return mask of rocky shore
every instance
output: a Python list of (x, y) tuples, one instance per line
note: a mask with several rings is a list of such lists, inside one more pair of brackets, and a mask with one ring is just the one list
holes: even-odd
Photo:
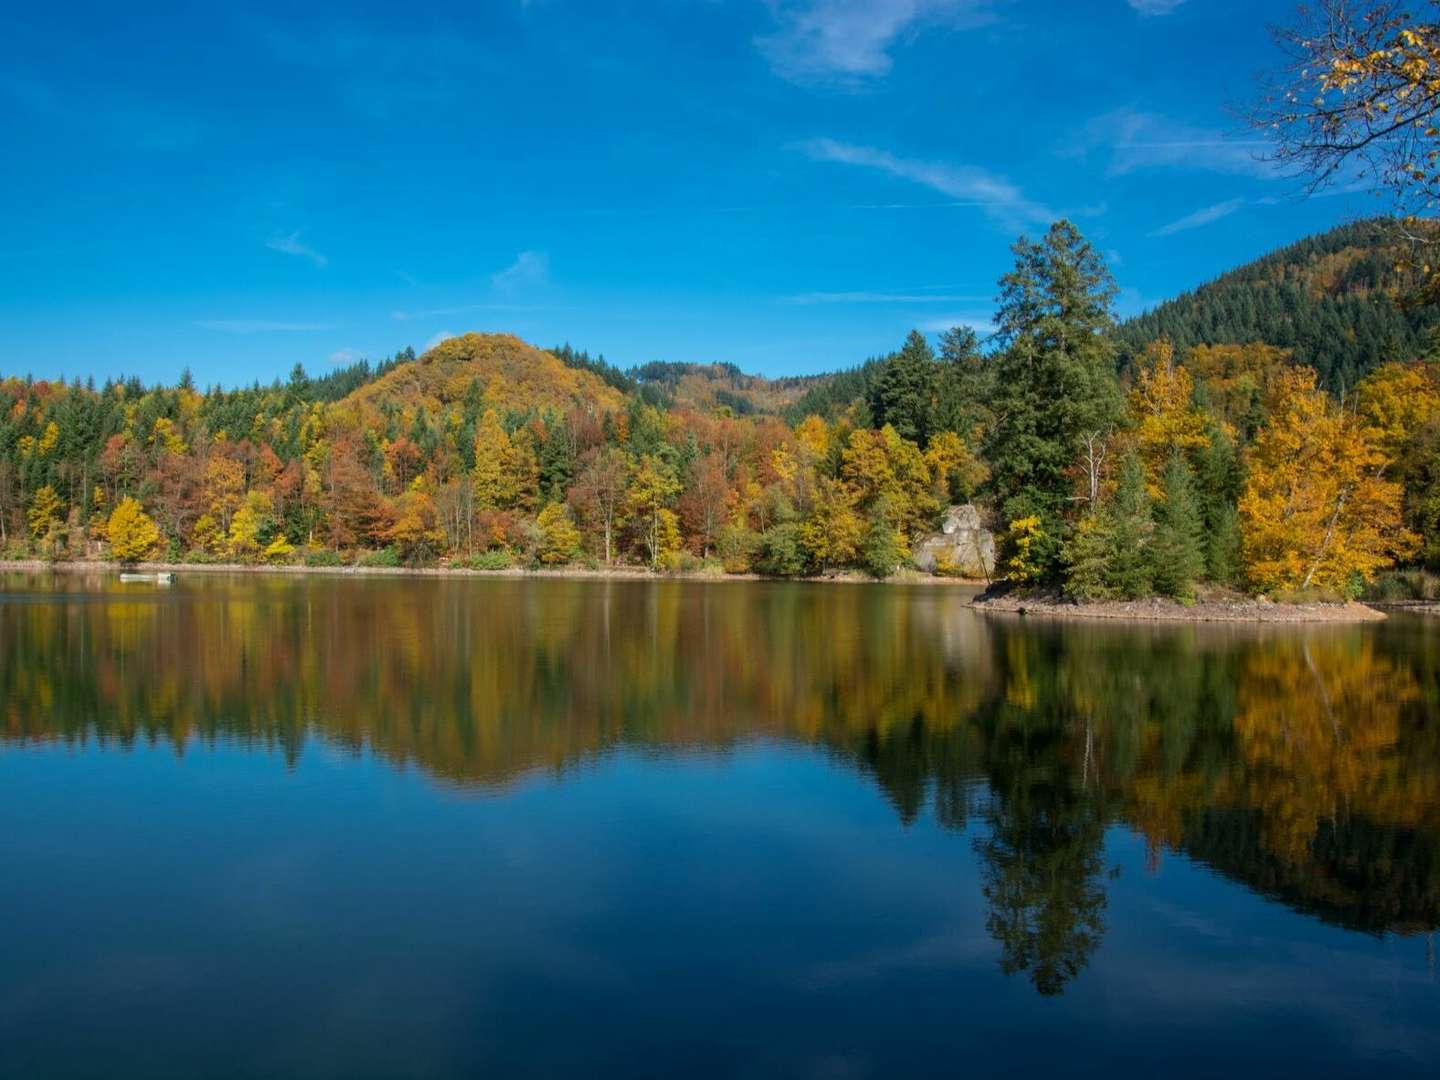
[(972, 605), (979, 610), (1026, 616), (1144, 621), (1195, 622), (1306, 623), (1350, 623), (1379, 621), (1387, 618), (1383, 612), (1357, 602), (1334, 602), (1277, 603), (1264, 598), (1226, 597), (1204, 598), (1188, 606), (1162, 597), (1131, 601), (1079, 602), (1059, 594), (1025, 595), (1011, 592), (981, 594)]

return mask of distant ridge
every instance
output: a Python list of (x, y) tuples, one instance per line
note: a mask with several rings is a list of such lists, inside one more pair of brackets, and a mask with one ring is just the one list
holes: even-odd
[(1414, 276), (1397, 268), (1397, 252), (1387, 239), (1383, 220), (1366, 220), (1311, 236), (1222, 274), (1213, 281), (1163, 303), (1151, 311), (1123, 322), (1117, 332), (1123, 359), (1131, 359), (1149, 342), (1164, 335), (1182, 352), (1197, 344), (1241, 344), (1258, 341), (1292, 350), (1296, 361), (1312, 365), (1332, 390), (1351, 386), (1368, 371), (1389, 360), (1411, 360), (1426, 349), (1428, 333), (1440, 323), (1440, 313), (1432, 306), (1405, 311), (1395, 300), (1414, 286)]

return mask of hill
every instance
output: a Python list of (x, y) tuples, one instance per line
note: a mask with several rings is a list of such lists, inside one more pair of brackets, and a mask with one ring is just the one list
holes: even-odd
[(829, 376), (782, 377), (778, 379), (746, 374), (733, 364), (706, 364), (653, 362), (631, 369), (629, 373), (642, 397), (663, 408), (684, 407), (706, 412), (728, 407), (736, 416), (759, 414), (781, 414), (809, 389)]
[(1397, 267), (1398, 253), (1388, 239), (1383, 221), (1371, 220), (1339, 227), (1302, 240), (1221, 275), (1213, 281), (1163, 303), (1151, 311), (1122, 323), (1117, 332), (1123, 360), (1132, 359), (1147, 343), (1161, 336), (1170, 338), (1182, 354), (1194, 345), (1264, 343), (1292, 350), (1295, 358), (1316, 368), (1323, 383), (1336, 390), (1354, 385), (1359, 378), (1385, 361), (1412, 359), (1425, 350), (1429, 333), (1440, 323), (1440, 314), (1433, 305), (1408, 311), (1396, 301), (1416, 284), (1413, 275)]
[(369, 416), (395, 409), (411, 409), (437, 415), (447, 406), (481, 395), (492, 405), (514, 412), (563, 412), (578, 405), (597, 413), (621, 410), (625, 399), (621, 391), (590, 371), (568, 365), (550, 352), (536, 348), (511, 335), (470, 333), (445, 340), (411, 361), (398, 363), (341, 399), (340, 407), (350, 406)]

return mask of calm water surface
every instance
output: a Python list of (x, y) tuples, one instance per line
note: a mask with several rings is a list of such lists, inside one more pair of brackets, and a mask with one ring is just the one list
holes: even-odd
[(189, 575), (167, 590), (100, 577), (0, 577), (0, 1077), (679, 1075), (833, 1077), (1151, 1072), (1179, 1075), (1436, 1075), (1440, 1060), (1440, 621), (1410, 616), (1367, 627), (1142, 627), (1041, 623), (976, 615), (956, 589), (720, 583), (291, 578)]

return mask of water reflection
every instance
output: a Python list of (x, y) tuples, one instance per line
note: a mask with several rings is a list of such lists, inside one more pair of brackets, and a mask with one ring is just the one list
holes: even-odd
[(0, 602), (0, 738), (13, 745), (39, 741), (170, 744), (177, 752), (222, 738), (278, 751), (295, 761), (313, 737), (417, 766), (454, 785), (507, 785), (531, 770), (562, 771), (622, 746), (665, 752), (766, 740), (816, 747), (874, 779), (907, 825), (924, 814), (974, 835), (989, 933), (1000, 945), (1001, 966), (1051, 996), (1083, 969), (1106, 935), (1105, 830), (1119, 824), (1143, 834), (1154, 861), (1179, 852), (1305, 914), (1368, 934), (1432, 932), (1440, 921), (1440, 742), (1436, 703), (1440, 635), (1418, 619), (1358, 628), (1128, 627), (985, 620), (956, 591), (805, 585), (229, 578), (195, 576), (167, 592), (71, 577), (6, 579)]

